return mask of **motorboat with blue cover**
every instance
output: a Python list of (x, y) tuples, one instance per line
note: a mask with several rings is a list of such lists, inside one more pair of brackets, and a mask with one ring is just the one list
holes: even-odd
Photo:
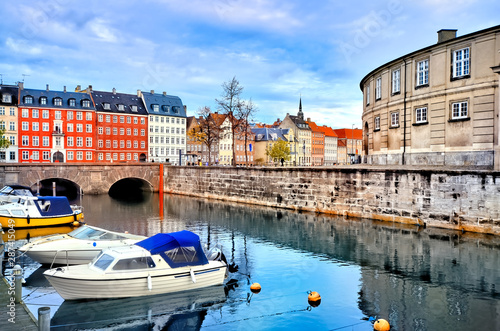
[(53, 268), (45, 271), (44, 275), (57, 292), (66, 300), (113, 298), (135, 297), (184, 291), (217, 285), (222, 285), (227, 274), (227, 265), (223, 260), (221, 251), (211, 251), (207, 256), (204, 252), (197, 234), (185, 230), (171, 233), (160, 233), (133, 244), (104, 250), (89, 264)]
[(4, 229), (11, 228), (28, 228), (46, 226), (53, 226), (80, 222), (83, 218), (83, 211), (81, 207), (75, 206), (71, 206), (66, 196), (19, 196), (16, 202), (0, 205), (0, 223)]

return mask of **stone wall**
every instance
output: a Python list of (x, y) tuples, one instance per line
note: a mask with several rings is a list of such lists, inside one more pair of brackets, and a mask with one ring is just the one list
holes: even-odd
[(245, 168), (218, 167), (164, 167), (164, 191), (172, 193), (284, 208), (334, 214), (410, 224), (500, 235), (500, 172), (484, 171), (424, 170), (366, 168)]

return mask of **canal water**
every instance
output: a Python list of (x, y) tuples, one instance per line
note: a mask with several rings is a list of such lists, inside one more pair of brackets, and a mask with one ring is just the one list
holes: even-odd
[[(28, 273), (23, 291), (24, 299), (34, 314), (40, 306), (51, 306), (52, 330), (359, 330), (373, 330), (373, 319), (388, 319), (392, 330), (500, 330), (500, 241), (498, 237), (422, 228), (404, 225), (297, 212), (164, 194), (161, 202), (157, 194), (148, 194), (135, 201), (121, 201), (105, 196), (83, 196), (86, 223), (113, 230), (150, 236), (160, 232), (171, 232), (185, 229), (198, 233), (206, 246), (221, 244), (228, 261), (237, 265), (226, 281), (226, 286), (170, 295), (127, 299), (86, 301), (63, 301), (44, 279), (41, 273), (45, 270), (29, 260), (22, 262)], [(307, 299), (309, 291), (317, 291), (322, 298), (318, 307), (310, 306)], [(263, 289), (258, 293), (252, 293), (249, 286), (258, 282)]]

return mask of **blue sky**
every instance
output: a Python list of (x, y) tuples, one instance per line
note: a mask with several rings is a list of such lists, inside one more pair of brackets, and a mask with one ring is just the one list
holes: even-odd
[(109, 91), (114, 87), (119, 92), (134, 94), (137, 90), (163, 92), (179, 96), (188, 109), (188, 116), (195, 115), (200, 107), (209, 106), (216, 111), (215, 98), (220, 97), (222, 83), (236, 77), (244, 88), (242, 98), (251, 99), (259, 109), (254, 120), (271, 123), (289, 113), (296, 114), (301, 95), (304, 114), (320, 125), (328, 125), (334, 128), (361, 126), (362, 100), (359, 82), (367, 73), (390, 60), (437, 42), (437, 31), (441, 29), (458, 29), (458, 36), (500, 24), (500, 0), (451, 0), (323, 1), (315, 0), (299, 1), (188, 0), (98, 1), (50, 0), (44, 1), (18, 0), (3, 3), (0, 24), (0, 72), (5, 85), (24, 80), (26, 88), (44, 89), (48, 83), (51, 89), (62, 90), (65, 85), (71, 91), (78, 85)]

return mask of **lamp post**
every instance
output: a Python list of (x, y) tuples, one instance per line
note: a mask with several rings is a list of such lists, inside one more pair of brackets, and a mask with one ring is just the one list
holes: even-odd
[(351, 148), (352, 146), (351, 151), (351, 164), (353, 164), (354, 154), (354, 141), (353, 136), (354, 130), (353, 132), (354, 128), (354, 124), (352, 124), (352, 132), (351, 130), (352, 135)]

